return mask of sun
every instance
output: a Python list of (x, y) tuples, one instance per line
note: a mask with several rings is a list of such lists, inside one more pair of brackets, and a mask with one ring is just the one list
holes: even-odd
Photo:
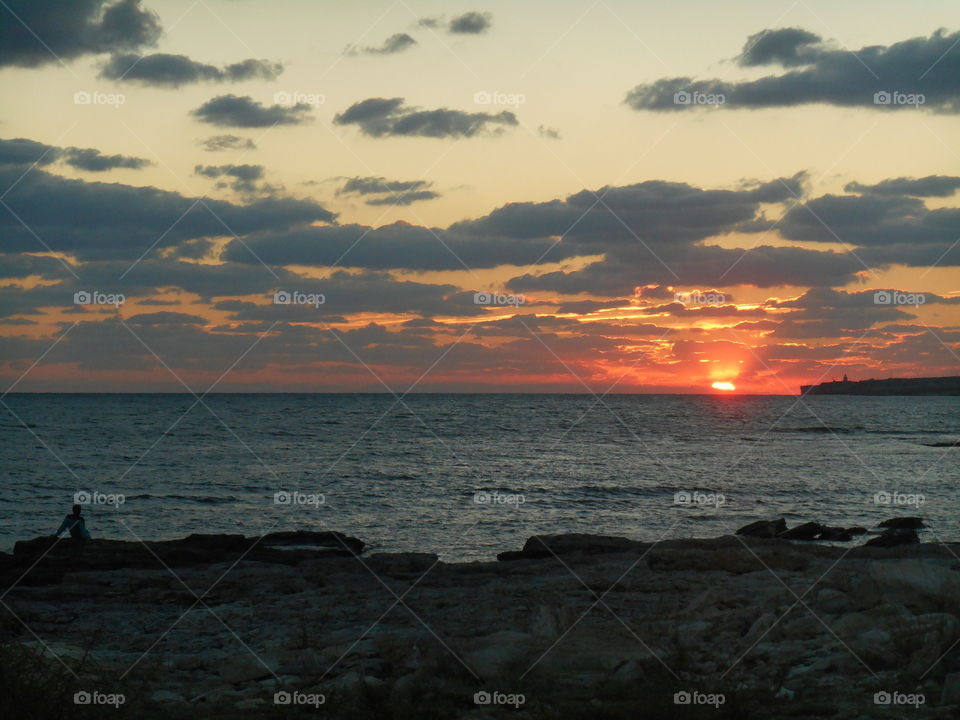
[(727, 391), (732, 391), (737, 390), (733, 383), (729, 382), (719, 382), (713, 382), (711, 386), (713, 389)]

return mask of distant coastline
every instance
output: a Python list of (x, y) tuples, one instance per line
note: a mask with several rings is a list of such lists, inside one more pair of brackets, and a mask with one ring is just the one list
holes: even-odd
[(814, 385), (803, 385), (800, 389), (802, 395), (815, 394), (844, 395), (921, 396), (953, 396), (960, 395), (960, 376), (917, 378), (902, 378), (872, 379), (860, 381), (850, 381), (845, 376), (843, 380), (827, 382)]

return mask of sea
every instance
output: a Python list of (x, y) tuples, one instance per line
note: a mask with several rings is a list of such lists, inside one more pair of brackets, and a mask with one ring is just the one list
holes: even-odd
[(503, 550), (517, 550), (531, 534), (575, 532), (614, 535), (644, 540), (725, 535), (754, 520), (784, 517), (790, 526), (806, 521), (873, 528), (885, 518), (916, 514), (926, 519), (925, 541), (960, 539), (960, 397), (755, 396), (725, 395), (360, 394), (8, 394), (0, 407), (0, 550), (9, 552), (17, 540), (53, 534), (75, 500), (81, 502), (91, 536), (135, 541), (181, 538), (193, 533), (240, 533), (251, 537), (278, 530), (337, 530), (364, 540), (372, 552), (434, 552), (446, 561), (490, 560)]

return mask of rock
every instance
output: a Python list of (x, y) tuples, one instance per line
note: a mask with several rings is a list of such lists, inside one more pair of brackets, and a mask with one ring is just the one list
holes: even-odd
[(526, 655), (532, 636), (526, 633), (511, 631), (499, 631), (484, 638), (479, 641), (482, 647), (464, 656), (464, 662), (471, 670), (487, 680), (507, 671), (510, 665), (520, 660)]
[(376, 572), (401, 574), (410, 573), (425, 573), (438, 563), (438, 555), (429, 553), (378, 553), (370, 556), (366, 562)]
[(787, 528), (785, 519), (782, 518), (770, 521), (757, 521), (742, 527), (736, 531), (736, 535), (742, 535), (761, 538), (774, 538), (786, 532)]
[(848, 529), (840, 527), (830, 527), (824, 526), (821, 530), (818, 540), (829, 541), (849, 541), (853, 539), (853, 533)]
[(755, 620), (744, 637), (744, 641), (748, 646), (758, 641), (762, 637), (769, 637), (768, 631), (777, 621), (777, 616), (772, 613), (765, 613)]
[(856, 536), (865, 534), (868, 532), (866, 528), (858, 526), (853, 527), (846, 529), (849, 534)]
[[(363, 549), (364, 543), (358, 539), (333, 532), (322, 533), (295, 532), (270, 534), (263, 539), (232, 534), (194, 534), (179, 540), (141, 542), (101, 539), (78, 541), (50, 536), (16, 542), (13, 557), (2, 570), (4, 577), (10, 574), (15, 578), (26, 571), (22, 584), (37, 585), (60, 581), (65, 573), (91, 570), (146, 569), (191, 567), (222, 563), (235, 563), (241, 559), (276, 564), (295, 565), (306, 559), (352, 556)], [(264, 542), (272, 536), (276, 544), (288, 544), (296, 541), (305, 544), (316, 544), (329, 541), (333, 537), (339, 537), (338, 547), (280, 550)]]
[(167, 690), (159, 690), (151, 693), (151, 701), (158, 703), (185, 703), (186, 701), (183, 695)]
[(627, 552), (641, 547), (639, 542), (620, 537), (585, 534), (562, 534), (558, 535), (536, 535), (529, 538), (524, 545), (523, 554), (528, 557), (549, 557), (577, 552), (588, 554), (598, 554)]
[(943, 563), (930, 560), (912, 559), (914, 560), (889, 560), (873, 562), (868, 569), (868, 584), (861, 588), (861, 592), (872, 592), (876, 597), (896, 602), (900, 602), (909, 607), (937, 610), (954, 607), (960, 594), (960, 573), (950, 569)]
[(878, 527), (891, 528), (897, 528), (918, 529), (925, 528), (922, 518), (916, 517), (901, 517), (888, 519), (880, 523)]
[(252, 655), (240, 654), (229, 658), (222, 663), (219, 669), (219, 673), (223, 679), (232, 684), (237, 684), (272, 677), (272, 671)]
[(851, 599), (846, 593), (830, 588), (823, 588), (817, 595), (817, 604), (824, 612), (832, 614), (838, 614), (843, 613), (849, 610), (851, 606)]
[(823, 526), (815, 522), (808, 522), (791, 529), (785, 531), (778, 536), (783, 539), (796, 540), (815, 540), (822, 533)]
[(943, 687), (941, 697), (941, 705), (960, 705), (960, 672), (955, 672), (947, 675), (943, 683)]
[(869, 540), (865, 545), (869, 547), (884, 547), (886, 548), (919, 543), (919, 538), (915, 530), (906, 528), (902, 528), (890, 527), (878, 536)]

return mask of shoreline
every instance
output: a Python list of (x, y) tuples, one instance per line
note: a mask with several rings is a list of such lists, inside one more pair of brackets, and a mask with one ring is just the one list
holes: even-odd
[[(15, 554), (0, 556), (4, 604), (3, 667), (37, 661), (61, 679), (64, 703), (80, 717), (100, 699), (124, 695), (116, 716), (178, 717), (288, 717), (323, 712), (329, 717), (633, 717), (897, 717), (899, 699), (913, 697), (910, 717), (954, 717), (960, 704), (960, 659), (954, 646), (960, 638), (960, 543), (911, 542), (890, 547), (829, 545), (748, 534), (646, 543), (616, 537), (578, 534), (532, 536), (522, 549), (504, 550), (499, 561), (446, 563), (429, 553), (364, 553), (364, 542), (345, 534), (288, 532), (258, 538), (201, 535), (165, 542), (34, 540), (18, 543)], [(75, 707), (71, 696), (88, 692), (90, 704)], [(778, 521), (761, 521), (754, 534)]]

